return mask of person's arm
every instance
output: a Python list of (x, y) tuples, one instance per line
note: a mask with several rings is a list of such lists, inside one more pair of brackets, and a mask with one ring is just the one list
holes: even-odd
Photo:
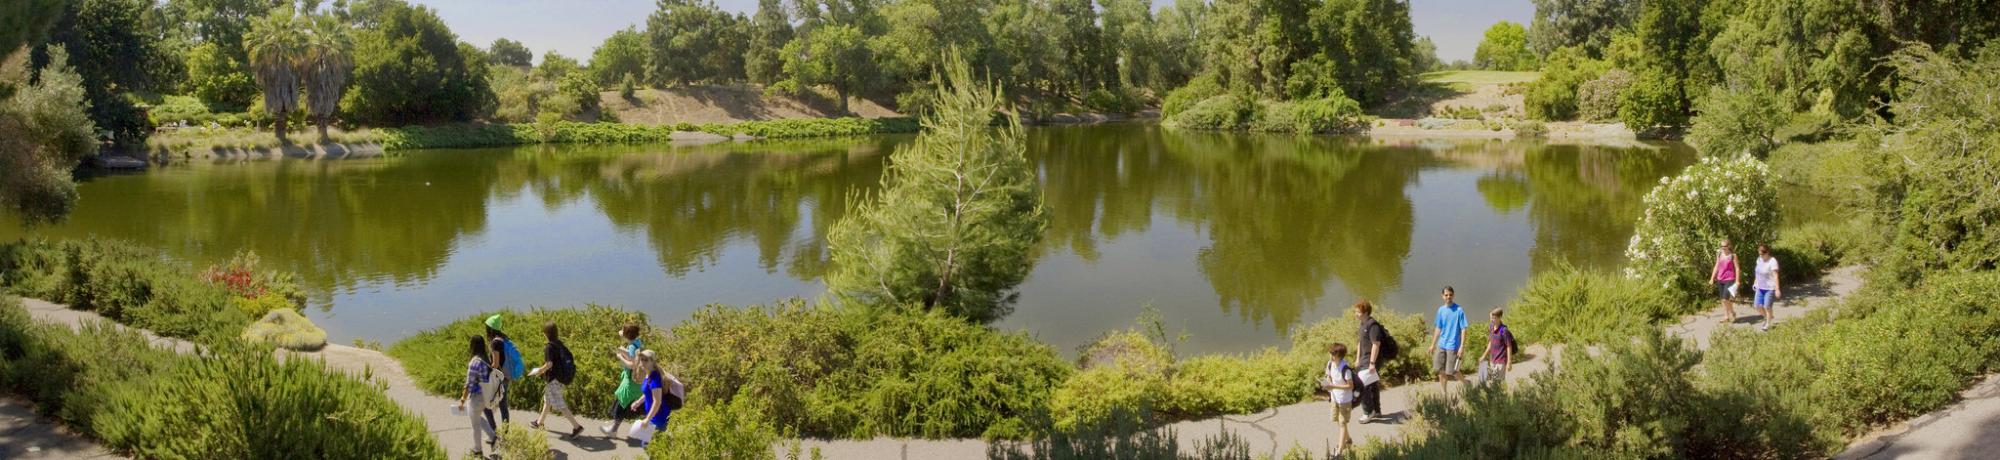
[(646, 415), (642, 420), (646, 420), (650, 423), (665, 404), (661, 394), (665, 389), (657, 387), (649, 391), (651, 400), (653, 403)]
[(1774, 300), (1782, 297), (1782, 283), (1781, 268), (1774, 259), (1773, 264), (1772, 276), (1773, 280), (1773, 291), (1772, 296)]
[(635, 366), (634, 358), (627, 352), (625, 348), (621, 347), (614, 351), (614, 356), (620, 360), (624, 368), (631, 369)]
[(1515, 339), (1509, 331), (1506, 335), (1501, 352), (1503, 358), (1503, 362), (1502, 366), (1503, 372), (1511, 372), (1511, 367), (1513, 360), (1512, 351)]
[(1375, 369), (1378, 361), (1380, 360), (1382, 338), (1378, 335), (1371, 344), (1371, 351), (1367, 369)]

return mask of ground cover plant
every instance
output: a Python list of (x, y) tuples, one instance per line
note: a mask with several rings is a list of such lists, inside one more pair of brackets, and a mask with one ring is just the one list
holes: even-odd
[(11, 293), (63, 303), (77, 309), (92, 311), (116, 321), (169, 337), (196, 338), (235, 338), (251, 320), (274, 308), (296, 308), (303, 303), (303, 294), (289, 275), (261, 271), (243, 258), (229, 266), (211, 268), (205, 277), (184, 264), (128, 242), (102, 239), (52, 241), (36, 239), (0, 245), (0, 287)]
[(0, 357), (0, 388), (36, 400), (38, 409), (80, 432), (99, 439), (107, 448), (144, 458), (306, 458), (339, 459), (391, 458), (442, 459), (446, 457), (422, 420), (386, 397), (380, 384), (346, 375), (312, 359), (277, 359), (265, 349), (224, 341), (184, 354), (153, 346), (142, 332), (92, 320), (74, 330), (64, 325), (37, 322), (13, 297), (0, 297)]
[[(575, 358), (576, 372), (574, 381), (565, 388), (565, 399), (573, 409), (585, 414), (608, 407), (617, 387), (622, 365), (610, 352), (626, 345), (615, 332), (627, 323), (640, 325), (642, 345), (648, 349), (660, 349), (664, 343), (663, 336), (647, 322), (646, 316), (639, 312), (595, 304), (571, 309), (508, 309), (478, 313), (442, 326), (424, 331), (394, 343), (386, 352), (401, 362), (417, 386), (432, 394), (456, 398), (463, 389), (467, 357), (465, 348), (467, 337), (485, 334), (485, 320), (496, 313), (502, 317), (502, 329), (520, 350), (525, 370), (543, 365), (543, 345), (547, 342), (540, 329), (545, 322), (555, 323), (563, 340)], [(517, 410), (538, 410), (541, 402), (542, 377), (526, 377), (509, 385), (507, 404)], [(668, 363), (677, 359), (666, 354)]]

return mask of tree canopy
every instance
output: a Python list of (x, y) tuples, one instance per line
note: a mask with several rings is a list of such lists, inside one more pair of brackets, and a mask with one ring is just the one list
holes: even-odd
[(1507, 21), (1500, 21), (1487, 29), (1482, 40), (1476, 49), (1474, 63), (1482, 69), (1518, 71), (1535, 69), (1537, 65), (1537, 58), (1528, 47), (1528, 30), (1519, 24)]
[(488, 47), (487, 51), (492, 60), (492, 64), (519, 67), (528, 67), (532, 65), (533, 53), (529, 48), (519, 42), (504, 38), (498, 38)]

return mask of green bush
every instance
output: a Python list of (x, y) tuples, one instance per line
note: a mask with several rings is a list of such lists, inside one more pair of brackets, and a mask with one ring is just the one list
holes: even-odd
[(163, 97), (147, 111), (147, 115), (154, 125), (164, 125), (186, 121), (192, 126), (198, 126), (215, 117), (210, 111), (207, 105), (195, 97), (167, 95)]
[(1166, 121), (1170, 126), (1189, 129), (1228, 130), (1239, 129), (1255, 119), (1256, 105), (1233, 95), (1224, 94), (1207, 98), (1185, 109), (1168, 116)]
[(1771, 245), (1773, 257), (1779, 261), (1781, 269), (1781, 281), (1787, 284), (1815, 281), (1827, 271), (1840, 266), (1860, 263), (1869, 253), (1868, 249), (1878, 247), (1874, 233), (1866, 219), (1854, 219), (1837, 223), (1813, 223), (1781, 231), (1777, 241)]
[(556, 456), (554, 451), (550, 447), (547, 434), (541, 430), (530, 430), (511, 423), (502, 423), (498, 432), (497, 453), (501, 460), (554, 460)]
[(1144, 426), (1159, 408), (1168, 391), (1168, 373), (1172, 370), (1174, 358), (1162, 343), (1137, 330), (1129, 330), (1108, 334), (1081, 350), (1085, 369), (1064, 380), (1052, 393), (1048, 405), (1053, 422), (1053, 429), (1059, 432), (1074, 432), (1097, 426)]
[(880, 435), (894, 436), (1011, 438), (1030, 434), (1029, 416), (1043, 412), (1051, 390), (1073, 372), (1048, 346), (1019, 333), (1003, 333), (936, 312), (922, 313), (843, 307), (812, 307), (794, 299), (772, 306), (733, 307), (709, 306), (674, 328), (664, 350), (677, 374), (691, 380), (689, 398), (693, 401), (725, 401), (735, 398), (751, 398), (754, 405), (765, 410), (775, 426), (801, 434), (862, 438)]
[(1608, 70), (1609, 65), (1603, 61), (1590, 58), (1581, 48), (1566, 47), (1552, 52), (1547, 56), (1541, 77), (1530, 85), (1524, 97), (1524, 105), (1528, 115), (1536, 120), (1559, 121), (1575, 118), (1578, 113), (1578, 90), (1584, 83), (1597, 79)]
[(1414, 410), (1419, 416), (1404, 439), (1371, 448), (1363, 455), (1383, 459), (1469, 457), (1478, 458), (1797, 458), (1817, 457), (1800, 448), (1808, 445), (1798, 431), (1774, 432), (1771, 427), (1800, 427), (1799, 421), (1782, 412), (1759, 410), (1732, 388), (1708, 392), (1690, 379), (1700, 356), (1681, 342), (1650, 329), (1634, 339), (1608, 342), (1598, 357), (1585, 352), (1566, 355), (1559, 366), (1560, 372), (1544, 371), (1532, 379), (1513, 386), (1477, 386), (1466, 392), (1462, 401), (1434, 396), (1420, 397)]
[(241, 335), (242, 340), (251, 343), (261, 343), (292, 350), (311, 351), (325, 347), (327, 335), (325, 331), (314, 324), (295, 310), (287, 309), (270, 310), (259, 320), (246, 327)]
[(1289, 107), (1287, 111), (1271, 110), (1264, 112), (1267, 117), (1284, 117), (1283, 121), (1274, 120), (1270, 125), (1277, 129), (1271, 130), (1308, 134), (1354, 132), (1364, 130), (1368, 125), (1366, 118), (1357, 102), (1338, 94), (1325, 97), (1286, 103)]
[(1855, 140), (1818, 143), (1796, 143), (1783, 145), (1772, 152), (1767, 160), (1778, 177), (1786, 183), (1806, 189), (1817, 195), (1845, 205), (1861, 207), (1875, 204), (1873, 194), (1884, 181), (1880, 171), (1872, 162), (1874, 155), (1874, 141), (1864, 138)]
[(1143, 97), (1134, 89), (1127, 87), (1115, 89), (1094, 89), (1085, 94), (1082, 101), (1083, 106), (1087, 109), (1102, 113), (1120, 114), (1135, 112), (1144, 107)]
[(1692, 304), (1682, 301), (1656, 284), (1615, 274), (1584, 271), (1566, 265), (1534, 275), (1506, 308), (1506, 319), (1518, 340), (1527, 343), (1600, 343), (1628, 338), (1653, 328), (1655, 323), (1690, 312)]
[[(643, 313), (593, 304), (581, 308), (552, 310), (548, 309), (506, 310), (479, 313), (437, 328), (424, 331), (394, 343), (387, 352), (400, 362), (418, 387), (431, 394), (456, 398), (462, 391), (465, 380), (467, 336), (484, 335), (486, 318), (497, 313), (503, 317), (503, 328), (522, 355), (524, 368), (532, 369), (543, 364), (542, 350), (546, 341), (540, 329), (544, 323), (555, 322), (561, 337), (575, 358), (576, 372), (574, 381), (565, 387), (564, 399), (574, 408), (585, 410), (608, 407), (612, 404), (622, 365), (610, 352), (626, 345), (615, 332), (627, 322), (642, 326), (641, 342), (648, 349), (660, 350), (665, 342), (659, 332), (650, 327)], [(540, 408), (542, 377), (524, 377), (522, 381), (511, 382), (507, 398), (509, 406), (516, 409), (533, 410)], [(668, 366), (686, 356), (662, 352), (663, 360)], [(690, 399), (694, 391), (700, 385), (690, 385)], [(726, 354), (707, 349), (707, 355)]]
[(0, 265), (10, 273), (0, 278), (11, 292), (68, 304), (73, 308), (94, 311), (112, 320), (149, 330), (164, 336), (190, 338), (205, 336), (235, 337), (250, 320), (232, 301), (229, 289), (197, 279), (190, 268), (170, 261), (157, 253), (123, 241), (92, 239), (59, 241), (29, 240), (7, 244), (0, 251)]
[(1618, 104), (1622, 95), (1633, 83), (1632, 74), (1622, 69), (1610, 69), (1596, 79), (1588, 81), (1579, 86), (1577, 90), (1577, 99), (1578, 119), (1591, 122), (1605, 122), (1616, 121), (1618, 117)]
[(1676, 77), (1657, 70), (1645, 70), (1635, 76), (1633, 84), (1620, 94), (1619, 109), (1619, 118), (1628, 128), (1642, 136), (1653, 137), (1663, 130), (1669, 130), (1686, 124), (1686, 108), (1682, 106), (1681, 83)]
[(646, 447), (647, 457), (652, 459), (749, 460), (776, 459), (773, 447), (780, 435), (762, 409), (757, 407), (752, 398), (735, 398), (724, 404), (691, 405), (674, 413), (666, 431), (657, 435)]
[(1935, 53), (1919, 45), (1910, 47), (1889, 59), (1898, 69), (1897, 100), (1889, 106), (1896, 116), (1894, 125), (1870, 127), (1871, 135), (1882, 140), (1866, 171), (1882, 178), (1874, 196), (1875, 212), (1896, 225), (1893, 236), (1877, 267), (1902, 283), (1913, 283), (1930, 273), (1993, 270), (2000, 267), (2000, 224), (2000, 187), (1990, 186), (2000, 182), (2000, 100), (1990, 96), (1993, 88), (2000, 87), (2000, 46), (1987, 46), (1967, 59), (1957, 59)]
[(1162, 118), (1170, 118), (1182, 112), (1192, 108), (1196, 105), (1213, 97), (1225, 94), (1225, 90), (1218, 80), (1217, 73), (1209, 72), (1198, 75), (1179, 88), (1169, 91), (1162, 102)]
[(1776, 132), (1791, 120), (1792, 111), (1787, 101), (1773, 89), (1767, 87), (1747, 86), (1719, 86), (1711, 87), (1696, 105), (1697, 115), (1690, 123), (1687, 140), (1707, 154), (1725, 156), (1750, 155), (1762, 158), (1776, 148), (1781, 140)]
[(1776, 236), (1777, 210), (1775, 181), (1764, 163), (1748, 156), (1731, 159), (1708, 157), (1674, 177), (1662, 179), (1662, 183), (1645, 195), (1646, 210), (1636, 227), (1626, 253), (1629, 262), (1628, 275), (1647, 279), (1675, 293), (1696, 297), (1712, 288), (1709, 281), (1718, 246), (1725, 237), (1733, 243), (1737, 258), (1747, 271), (1754, 259), (1754, 248), (1757, 244), (1773, 242)]
[(441, 459), (445, 456), (421, 418), (411, 414), (383, 395), (381, 383), (357, 380), (312, 359), (279, 360), (263, 350), (220, 341), (191, 356), (153, 347), (141, 332), (92, 320), (73, 330), (64, 325), (37, 323), (13, 298), (0, 298), (0, 357), (0, 384), (35, 401), (38, 409), (95, 438), (111, 449), (143, 458), (321, 458), (328, 459), (407, 458)]
[(1539, 138), (1548, 136), (1549, 131), (1548, 127), (1542, 122), (1534, 120), (1521, 120), (1511, 124), (1510, 128), (1514, 131), (1517, 137)]

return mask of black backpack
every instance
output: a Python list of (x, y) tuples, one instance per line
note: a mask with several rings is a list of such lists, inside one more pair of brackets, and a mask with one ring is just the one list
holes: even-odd
[(576, 372), (573, 356), (565, 344), (560, 342), (552, 343), (556, 348), (557, 359), (550, 373), (553, 380), (568, 386), (573, 380)]
[(1375, 357), (1376, 362), (1385, 363), (1395, 360), (1400, 356), (1400, 346), (1391, 333), (1380, 323), (1376, 321), (1375, 326), (1381, 333), (1380, 356)]

